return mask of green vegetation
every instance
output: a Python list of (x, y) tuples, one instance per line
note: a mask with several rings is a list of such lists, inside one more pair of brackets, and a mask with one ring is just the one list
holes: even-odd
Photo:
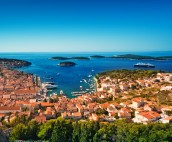
[(154, 95), (157, 97), (157, 101), (159, 105), (166, 105), (171, 106), (172, 104), (172, 99), (170, 95), (170, 91), (160, 91)]
[(58, 65), (62, 67), (64, 67), (75, 66), (76, 64), (76, 63), (68, 61), (69, 62), (60, 62)]
[(165, 60), (166, 58), (166, 56), (162, 57), (158, 57), (146, 56), (137, 55), (131, 54), (123, 54), (125, 55), (120, 55), (109, 57), (112, 58), (119, 58), (132, 59), (142, 60), (146, 59), (157, 60)]
[(88, 57), (81, 57), (83, 56), (77, 57), (65, 57), (58, 56), (50, 58), (52, 60), (69, 60), (73, 59), (80, 60), (90, 60), (90, 58)]
[(0, 58), (0, 66), (5, 67), (14, 68), (18, 68), (26, 66), (30, 66), (31, 64), (31, 62), (26, 61), (22, 60), (14, 59)]
[(70, 59), (82, 60), (90, 60), (90, 58), (88, 57), (73, 57)]
[(160, 56), (160, 58), (169, 59), (171, 59), (172, 57), (172, 56)]
[(67, 60), (72, 59), (67, 57), (55, 56), (57, 57), (53, 57), (49, 59), (56, 60)]
[(55, 60), (68, 60), (72, 59), (83, 60), (90, 60), (91, 57), (92, 58), (113, 58), (117, 59), (115, 58), (128, 59), (143, 60), (164, 60), (171, 59), (172, 57), (172, 56), (162, 56), (158, 57), (146, 56), (131, 54), (123, 54), (125, 55), (120, 55), (108, 57), (100, 55), (94, 55), (90, 56), (90, 58), (89, 57), (64, 57), (58, 56), (50, 58), (50, 59)]
[(16, 140), (37, 140), (55, 142), (150, 142), (164, 142), (168, 142), (172, 141), (172, 125), (170, 124), (152, 123), (145, 125), (143, 124), (129, 123), (124, 120), (117, 120), (113, 123), (107, 123), (88, 121), (83, 121), (85, 122), (78, 121), (74, 122), (71, 120), (65, 120), (61, 118), (57, 118), (56, 120), (50, 120), (43, 124), (38, 124), (34, 121), (29, 122), (28, 124), (24, 124), (20, 123), (14, 127), (10, 134), (10, 141), (12, 142)]
[(126, 79), (135, 80), (139, 78), (141, 78), (139, 79), (153, 77), (160, 71), (150, 70), (128, 70), (122, 69), (124, 70), (114, 70), (100, 73), (96, 76), (97, 78), (102, 77), (107, 77), (109, 76), (111, 78), (122, 79)]
[(107, 58), (105, 56), (97, 55), (93, 55), (89, 57), (93, 58)]

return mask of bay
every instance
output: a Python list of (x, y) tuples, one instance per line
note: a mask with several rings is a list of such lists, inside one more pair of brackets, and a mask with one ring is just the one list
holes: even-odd
[[(99, 52), (79, 53), (50, 53), (52, 52), (44, 53), (0, 53), (0, 57), (3, 58), (9, 58), (26, 60), (32, 62), (32, 65), (28, 67), (24, 67), (17, 70), (19, 70), (24, 71), (28, 73), (32, 73), (36, 75), (41, 77), (42, 82), (49, 81), (51, 81), (58, 85), (58, 89), (54, 90), (53, 91), (53, 92), (57, 92), (59, 95), (60, 90), (63, 90), (68, 97), (71, 98), (73, 97), (71, 93), (72, 92), (80, 91), (82, 85), (83, 90), (90, 89), (90, 84), (93, 84), (93, 76), (97, 74), (98, 73), (109, 70), (120, 69), (136, 69), (132, 66), (139, 62), (150, 63), (155, 65), (156, 67), (153, 69), (155, 70), (172, 71), (172, 60), (170, 59), (166, 61), (148, 60), (133, 60), (123, 59), (101, 58), (93, 58), (90, 60), (69, 60), (74, 62), (78, 65), (71, 67), (61, 67), (56, 65), (62, 61), (58, 60), (50, 60), (48, 59), (55, 56), (70, 57), (77, 57), (79, 56), (88, 57), (92, 55), (98, 55), (109, 56), (127, 54), (145, 55), (150, 56), (171, 56), (172, 52), (171, 51), (167, 52), (163, 51), (165, 52), (105, 52), (97, 53)], [(87, 83), (86, 83), (82, 80), (85, 79)], [(88, 77), (89, 75), (91, 76), (92, 74), (92, 77)]]

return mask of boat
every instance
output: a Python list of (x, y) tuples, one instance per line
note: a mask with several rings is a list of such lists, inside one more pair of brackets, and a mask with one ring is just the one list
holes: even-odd
[(74, 94), (71, 96), (81, 96), (83, 94)]
[(91, 75), (86, 76), (89, 78), (93, 76)]
[(86, 79), (83, 79), (84, 82), (87, 83)]
[(57, 89), (57, 85), (53, 85), (50, 84), (45, 86), (47, 89)]
[(54, 82), (44, 82), (45, 84), (49, 84), (54, 85)]
[(44, 83), (42, 83), (42, 87), (48, 89), (48, 90), (51, 89), (57, 89), (57, 85), (51, 84), (51, 81), (50, 83), (46, 82)]
[(88, 92), (86, 91), (82, 91), (78, 92), (70, 92), (75, 95), (78, 94), (84, 94)]
[(155, 65), (148, 63), (138, 63), (133, 65), (135, 66), (133, 67), (141, 67), (154, 68), (155, 66)]
[(60, 95), (63, 95), (64, 93), (62, 89), (60, 92)]

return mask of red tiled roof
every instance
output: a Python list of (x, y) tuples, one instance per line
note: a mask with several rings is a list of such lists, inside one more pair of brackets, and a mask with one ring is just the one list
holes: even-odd
[(4, 106), (0, 106), (0, 110), (20, 110), (20, 107), (17, 106), (13, 107)]
[(152, 111), (147, 111), (149, 112), (140, 112), (139, 115), (140, 115), (148, 119), (148, 120), (151, 119), (152, 119), (160, 117), (160, 114), (156, 112)]

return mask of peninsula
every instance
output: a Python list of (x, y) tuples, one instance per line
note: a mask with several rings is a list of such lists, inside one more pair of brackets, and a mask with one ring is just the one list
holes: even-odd
[(26, 66), (30, 66), (31, 64), (31, 62), (26, 61), (22, 60), (14, 59), (0, 58), (0, 65), (1, 67), (14, 68), (18, 68)]

